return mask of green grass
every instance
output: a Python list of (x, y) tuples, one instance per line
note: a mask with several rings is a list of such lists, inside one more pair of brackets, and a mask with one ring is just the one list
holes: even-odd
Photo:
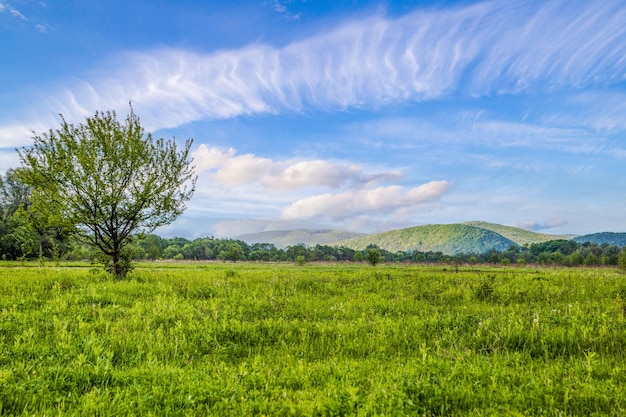
[(132, 273), (130, 281), (112, 281), (92, 268), (17, 266), (0, 268), (0, 415), (251, 415), (255, 416), (308, 415), (430, 415), (534, 415), (624, 415), (626, 411), (626, 278), (610, 269), (543, 269), (493, 268), (449, 270), (443, 267), (335, 265), (313, 266), (242, 264), (145, 263)]

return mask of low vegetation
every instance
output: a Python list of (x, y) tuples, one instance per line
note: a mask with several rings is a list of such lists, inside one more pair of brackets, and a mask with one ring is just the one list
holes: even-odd
[(5, 262), (0, 270), (0, 415), (250, 415), (254, 416), (373, 415), (528, 415), (539, 416), (626, 414), (626, 281), (616, 268), (552, 268), (419, 266), (350, 264), (174, 263), (142, 263), (123, 281), (113, 280), (101, 270), (83, 264), (42, 267)]

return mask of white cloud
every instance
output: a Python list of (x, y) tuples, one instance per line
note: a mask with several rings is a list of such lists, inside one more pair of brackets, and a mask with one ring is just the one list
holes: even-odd
[(0, 3), (0, 13), (5, 12), (9, 13), (10, 14), (14, 17), (21, 20), (26, 21), (30, 20), (29, 19), (25, 17), (22, 13), (10, 4), (6, 3)]
[(0, 175), (4, 175), (5, 172), (10, 168), (14, 168), (19, 165), (19, 159), (17, 153), (13, 149), (7, 150), (0, 148)]
[(262, 186), (263, 190), (278, 191), (287, 191), (311, 187), (319, 187), (338, 188), (343, 186), (358, 187), (370, 186), (383, 181), (397, 180), (403, 177), (399, 171), (392, 171), (374, 174), (366, 174), (361, 167), (357, 165), (331, 162), (322, 160), (300, 161), (289, 160), (283, 161), (278, 161), (249, 154), (237, 155), (235, 150), (231, 148), (225, 151), (202, 144), (193, 153), (194, 163), (200, 173), (208, 171), (208, 178), (213, 186), (229, 188), (256, 184)]
[(618, 131), (626, 129), (626, 93), (614, 91), (610, 92), (602, 91), (586, 91), (582, 92), (578, 92), (566, 98), (562, 106), (568, 110), (557, 113), (553, 111), (545, 112), (542, 119), (545, 123), (561, 125), (580, 126), (589, 126), (598, 130), (609, 131)]
[(0, 147), (11, 147), (24, 146), (30, 144), (32, 141), (32, 133), (26, 126), (19, 124), (0, 126)]
[(310, 229), (319, 228), (320, 224), (298, 220), (257, 220), (245, 219), (243, 220), (224, 220), (216, 222), (213, 226), (213, 230), (217, 236), (228, 236), (232, 237), (244, 234), (251, 234), (270, 231), (304, 229)]
[(299, 19), (302, 15), (301, 13), (292, 13), (290, 12), (285, 4), (279, 0), (274, 0), (272, 4), (273, 8), (274, 11), (280, 14), (289, 19), (291, 19), (295, 20)]
[(533, 231), (537, 231), (549, 229), (568, 224), (566, 220), (554, 218), (542, 223), (542, 222), (533, 221), (514, 224), (513, 226), (516, 227)]
[(549, 89), (561, 86), (581, 87), (592, 85), (605, 85), (623, 81), (626, 51), (626, 9), (621, 1), (574, 2), (562, 0), (543, 3), (492, 1), (461, 7), (414, 12), (396, 19), (379, 15), (347, 22), (333, 30), (277, 48), (269, 45), (255, 44), (239, 49), (205, 54), (186, 50), (168, 49), (123, 54), (101, 73), (93, 73), (81, 81), (75, 80), (62, 92), (46, 91), (41, 95), (46, 111), (61, 112), (71, 120), (99, 109), (125, 109), (131, 98), (149, 130), (176, 126), (196, 120), (234, 117), (249, 114), (263, 114), (309, 110), (339, 110), (351, 107), (375, 108), (391, 103), (431, 100), (457, 92), (476, 95)]
[(337, 194), (321, 194), (299, 200), (285, 208), (282, 213), (284, 219), (309, 218), (315, 218), (339, 220), (362, 215), (375, 213), (379, 216), (384, 216), (399, 210), (408, 210), (413, 211), (418, 209), (422, 206), (439, 198), (449, 190), (451, 185), (445, 181), (433, 181), (417, 187), (407, 189), (396, 185), (371, 189), (347, 191)]
[(594, 148), (598, 153), (602, 146), (597, 136), (590, 136), (588, 130), (581, 128), (550, 127), (532, 123), (513, 122), (483, 118), (479, 119), (469, 118), (464, 114), (457, 114), (447, 110), (445, 118), (437, 116), (440, 120), (433, 122), (433, 118), (419, 117), (404, 118), (398, 117), (385, 118), (352, 124), (349, 128), (349, 134), (359, 137), (361, 141), (373, 146), (397, 149), (415, 144), (461, 145), (465, 144), (504, 148), (526, 148), (541, 149), (575, 153), (588, 152)]
[[(249, 154), (238, 155), (234, 149), (223, 150), (201, 145), (193, 152), (194, 162), (200, 175), (195, 202), (188, 210), (195, 213), (211, 213), (226, 217), (244, 217), (254, 213), (255, 218), (275, 219), (280, 215), (280, 222), (272, 221), (272, 228), (279, 224), (302, 224), (306, 221), (325, 224), (329, 227), (350, 228), (367, 224), (370, 230), (377, 225), (411, 224), (416, 210), (425, 210), (450, 189), (450, 183), (443, 181), (435, 181), (416, 187), (407, 187), (398, 185), (380, 186), (381, 183), (392, 183), (405, 177), (398, 171), (368, 172), (372, 169), (352, 164), (322, 160), (277, 160)], [(250, 229), (249, 224), (245, 227), (238, 223), (227, 222), (225, 228)], [(326, 189), (336, 190), (327, 194), (314, 194)]]

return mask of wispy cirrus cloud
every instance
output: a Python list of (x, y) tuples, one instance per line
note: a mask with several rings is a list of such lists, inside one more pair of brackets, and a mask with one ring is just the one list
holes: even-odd
[(458, 93), (473, 96), (571, 87), (600, 86), (623, 81), (626, 64), (626, 8), (622, 1), (575, 2), (562, 0), (549, 2), (489, 1), (462, 7), (421, 10), (394, 19), (381, 15), (346, 22), (334, 29), (278, 48), (270, 45), (254, 44), (244, 48), (206, 53), (176, 49), (163, 49), (122, 54), (105, 72), (88, 75), (82, 80), (75, 80), (65, 89), (45, 92), (43, 112), (64, 113), (68, 118), (81, 117), (103, 108), (125, 109), (130, 99), (151, 130), (176, 126), (196, 120), (227, 118), (250, 114), (276, 114), (284, 112), (333, 111), (349, 108), (375, 108), (392, 103), (427, 101)]
[[(34, 19), (27, 17), (22, 11), (17, 9), (14, 5), (8, 2), (0, 2), (0, 15), (5, 13), (11, 17), (15, 21), (28, 24), (35, 28), (38, 31), (43, 34), (47, 33), (50, 28), (48, 25), (41, 22), (38, 22)], [(39, 2), (37, 7), (45, 7), (45, 4), (43, 2)]]
[(2, 2), (4, 3), (0, 3), (0, 13), (7, 13), (13, 17), (18, 19), (20, 20), (26, 21), (30, 20), (26, 18), (20, 11), (10, 4), (6, 3)]
[(540, 119), (542, 123), (554, 125), (583, 126), (588, 126), (594, 129), (607, 132), (626, 130), (626, 92), (622, 91), (582, 91), (571, 95), (564, 99), (562, 108), (566, 111), (556, 112), (553, 110), (545, 112)]
[[(543, 151), (564, 154), (606, 155), (615, 158), (622, 158), (626, 152), (624, 145), (607, 137), (606, 132), (599, 133), (592, 124), (598, 123), (597, 129), (602, 129), (602, 121), (614, 129), (620, 129), (619, 119), (616, 115), (623, 104), (617, 101), (611, 101), (600, 104), (594, 104), (589, 101), (589, 108), (597, 107), (598, 112), (588, 111), (586, 121), (574, 120), (573, 116), (545, 115), (540, 122), (502, 120), (483, 115), (479, 111), (472, 114), (456, 114), (452, 111), (447, 111), (445, 119), (433, 121), (433, 117), (385, 117), (351, 124), (346, 130), (346, 134), (366, 145), (382, 149), (399, 149), (411, 147), (416, 144), (457, 146), (470, 145), (476, 148), (505, 149), (518, 148), (522, 151)], [(615, 104), (612, 112), (607, 109), (609, 103)], [(607, 110), (602, 117), (599, 113), (603, 109)], [(582, 119), (585, 114), (579, 113)]]

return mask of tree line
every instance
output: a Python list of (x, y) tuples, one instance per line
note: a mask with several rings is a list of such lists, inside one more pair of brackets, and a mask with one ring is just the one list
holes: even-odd
[[(536, 264), (548, 266), (617, 266), (624, 252), (620, 247), (606, 244), (600, 245), (593, 243), (579, 243), (569, 240), (557, 240), (521, 246), (511, 246), (505, 251), (492, 250), (485, 253), (448, 255), (438, 252), (407, 251), (389, 252), (372, 244), (363, 250), (356, 250), (345, 246), (315, 245), (308, 246), (300, 244), (279, 248), (270, 243), (254, 243), (250, 244), (240, 240), (209, 237), (190, 240), (178, 237), (170, 239), (152, 235), (136, 240), (132, 245), (133, 257), (138, 260), (143, 259), (202, 260), (280, 262), (373, 262), (427, 263), (438, 264), (484, 264), (517, 265)], [(370, 251), (377, 253), (377, 258), (372, 258)]]
[[(618, 266), (623, 252), (620, 247), (606, 244), (578, 243), (572, 240), (556, 240), (522, 246), (511, 245), (506, 251), (491, 250), (485, 253), (472, 253), (449, 255), (438, 252), (406, 251), (390, 252), (373, 245), (359, 251), (345, 246), (316, 245), (308, 246), (301, 244), (280, 248), (270, 243), (248, 243), (240, 240), (210, 237), (187, 239), (182, 237), (166, 238), (153, 234), (134, 236), (126, 248), (133, 260), (171, 260), (284, 262), (308, 263), (313, 262), (388, 262), (450, 264), (486, 264), (515, 265), (536, 264), (550, 266), (598, 266), (603, 265)], [(31, 189), (19, 180), (18, 169), (9, 169), (0, 179), (0, 258), (6, 260), (79, 260), (98, 261), (101, 256), (101, 251), (57, 227), (50, 227), (29, 210), (31, 203)]]

